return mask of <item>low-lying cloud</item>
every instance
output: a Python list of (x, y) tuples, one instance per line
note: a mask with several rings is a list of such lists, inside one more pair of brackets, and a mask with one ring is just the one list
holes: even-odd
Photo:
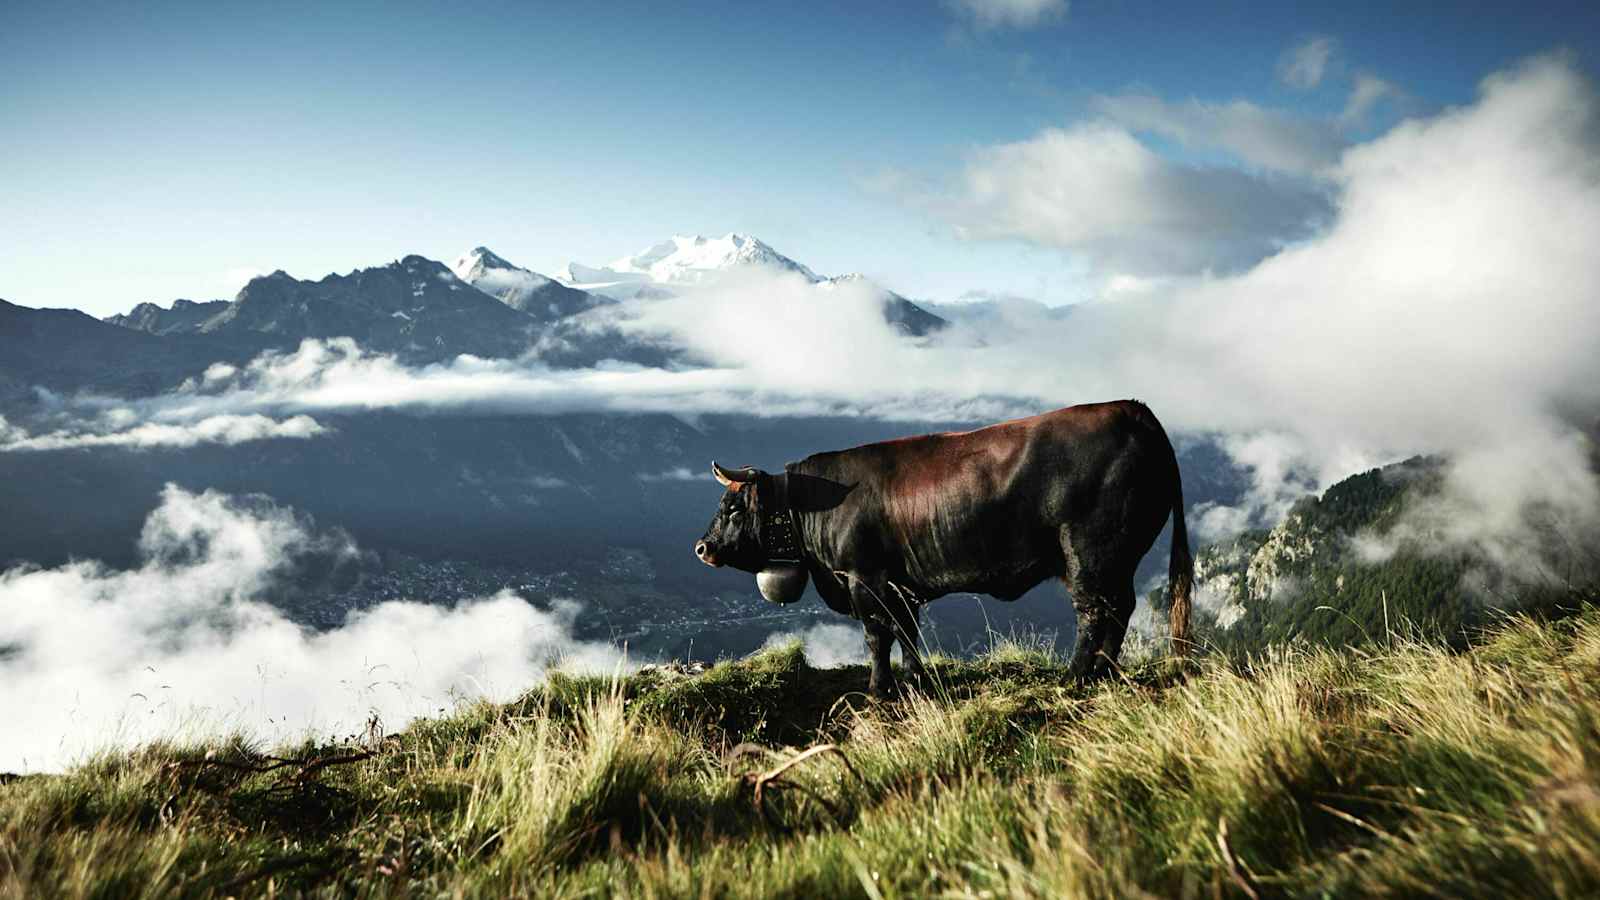
[(866, 646), (860, 626), (825, 623), (818, 623), (802, 631), (777, 632), (769, 636), (764, 643), (765, 648), (784, 647), (796, 641), (801, 642), (808, 664), (818, 668), (829, 668), (867, 663)]
[(137, 449), (164, 448), (187, 448), (202, 444), (230, 446), (249, 441), (286, 438), (305, 439), (325, 434), (328, 430), (308, 415), (296, 415), (281, 420), (258, 414), (219, 414), (180, 424), (147, 422), (119, 430), (116, 426), (118, 419), (132, 419), (136, 414), (121, 409), (119, 414), (104, 415), (99, 423), (84, 423), (75, 428), (34, 435), (0, 417), (0, 452), (37, 451), (83, 448), (114, 447)]
[(55, 771), (98, 749), (133, 745), (164, 736), (195, 737), (238, 730), (266, 741), (358, 733), (374, 715), (390, 730), (469, 698), (508, 699), (540, 681), (552, 664), (607, 672), (621, 665), (622, 655), (609, 644), (576, 641), (570, 627), (579, 607), (566, 601), (544, 611), (507, 592), (445, 608), (421, 602), (388, 602), (350, 615), (342, 626), (319, 634), (296, 624), (264, 601), (308, 555), (350, 556), (357, 551), (345, 536), (317, 532), (308, 521), (262, 498), (237, 498), (211, 491), (192, 493), (170, 485), (144, 525), (139, 545), (144, 562), (135, 569), (115, 570), (85, 560), (50, 569), (23, 567), (0, 572), (0, 702), (7, 724), (0, 732), (0, 771)]

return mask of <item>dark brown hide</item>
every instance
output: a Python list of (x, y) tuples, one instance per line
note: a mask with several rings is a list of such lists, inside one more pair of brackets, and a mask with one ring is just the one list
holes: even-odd
[[(913, 670), (920, 669), (916, 651), (918, 609), (922, 603), (950, 593), (985, 593), (1010, 601), (1048, 578), (1063, 578), (1078, 615), (1078, 636), (1071, 667), (1080, 679), (1105, 674), (1115, 666), (1134, 604), (1134, 570), (1173, 513), (1174, 528), (1171, 564), (1173, 645), (1181, 652), (1186, 639), (1192, 566), (1183, 516), (1181, 482), (1173, 449), (1156, 416), (1137, 400), (1076, 406), (966, 432), (929, 434), (814, 455), (788, 467), (788, 488), (814, 584), (829, 606), (863, 621), (872, 655), (874, 691), (893, 690), (887, 655), (897, 637)], [(758, 497), (771, 477), (762, 472), (755, 482)]]

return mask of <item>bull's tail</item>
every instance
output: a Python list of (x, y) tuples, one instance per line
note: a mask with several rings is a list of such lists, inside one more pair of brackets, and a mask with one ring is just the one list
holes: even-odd
[(1171, 653), (1175, 656), (1185, 656), (1190, 646), (1190, 617), (1193, 580), (1193, 560), (1189, 545), (1184, 513), (1184, 504), (1181, 481), (1174, 454), (1174, 491), (1172, 513), (1172, 530), (1169, 569)]

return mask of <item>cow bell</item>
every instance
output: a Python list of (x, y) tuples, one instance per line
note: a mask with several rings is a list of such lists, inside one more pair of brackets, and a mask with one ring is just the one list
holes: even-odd
[(808, 583), (808, 573), (805, 567), (795, 565), (773, 565), (759, 571), (756, 576), (757, 586), (764, 599), (777, 604), (788, 604), (800, 599)]

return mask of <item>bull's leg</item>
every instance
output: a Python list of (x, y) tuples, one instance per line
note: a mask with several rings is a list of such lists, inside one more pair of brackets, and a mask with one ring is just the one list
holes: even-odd
[(897, 693), (897, 687), (890, 663), (890, 657), (895, 638), (893, 627), (878, 619), (869, 617), (863, 621), (863, 625), (870, 658), (871, 670), (869, 680), (869, 692), (873, 697), (884, 698), (890, 697)]
[(1080, 682), (1089, 680), (1096, 675), (1095, 664), (1108, 637), (1112, 618), (1109, 605), (1101, 594), (1091, 593), (1079, 578), (1079, 583), (1069, 584), (1068, 589), (1071, 594), (1077, 620), (1077, 636), (1073, 653), (1068, 668), (1069, 676)]
[(1105, 640), (1107, 624), (1106, 603), (1098, 590), (1093, 577), (1097, 570), (1092, 547), (1086, 547), (1066, 528), (1061, 528), (1061, 544), (1064, 556), (1064, 571), (1062, 579), (1076, 613), (1076, 641), (1069, 667), (1069, 674), (1075, 681), (1084, 681), (1091, 675), (1096, 656)]
[(1109, 610), (1109, 619), (1105, 641), (1098, 655), (1091, 677), (1100, 677), (1113, 674), (1118, 670), (1117, 664), (1136, 601), (1131, 574), (1124, 582), (1118, 581), (1120, 588), (1113, 597), (1113, 601)]
[(886, 581), (878, 580), (872, 583), (858, 576), (852, 576), (850, 580), (851, 599), (855, 617), (862, 622), (870, 657), (871, 671), (868, 690), (875, 697), (888, 697), (898, 692), (890, 663), (890, 658), (897, 631), (893, 613), (894, 605)]
[(900, 597), (891, 602), (895, 633), (901, 648), (903, 661), (917, 687), (925, 689), (928, 685), (926, 670), (923, 663), (920, 650), (920, 608), (911, 597)]
[(1118, 534), (1114, 522), (1092, 521), (1061, 531), (1064, 558), (1064, 580), (1077, 614), (1077, 640), (1069, 667), (1070, 676), (1081, 682), (1106, 674), (1109, 670), (1101, 662), (1115, 632), (1117, 638), (1110, 648), (1113, 654), (1119, 652), (1123, 633), (1118, 623), (1125, 627), (1127, 614), (1119, 616), (1125, 591), (1131, 596), (1131, 577), (1124, 574), (1126, 567), (1118, 564), (1118, 549), (1114, 541), (1108, 541), (1105, 536)]

